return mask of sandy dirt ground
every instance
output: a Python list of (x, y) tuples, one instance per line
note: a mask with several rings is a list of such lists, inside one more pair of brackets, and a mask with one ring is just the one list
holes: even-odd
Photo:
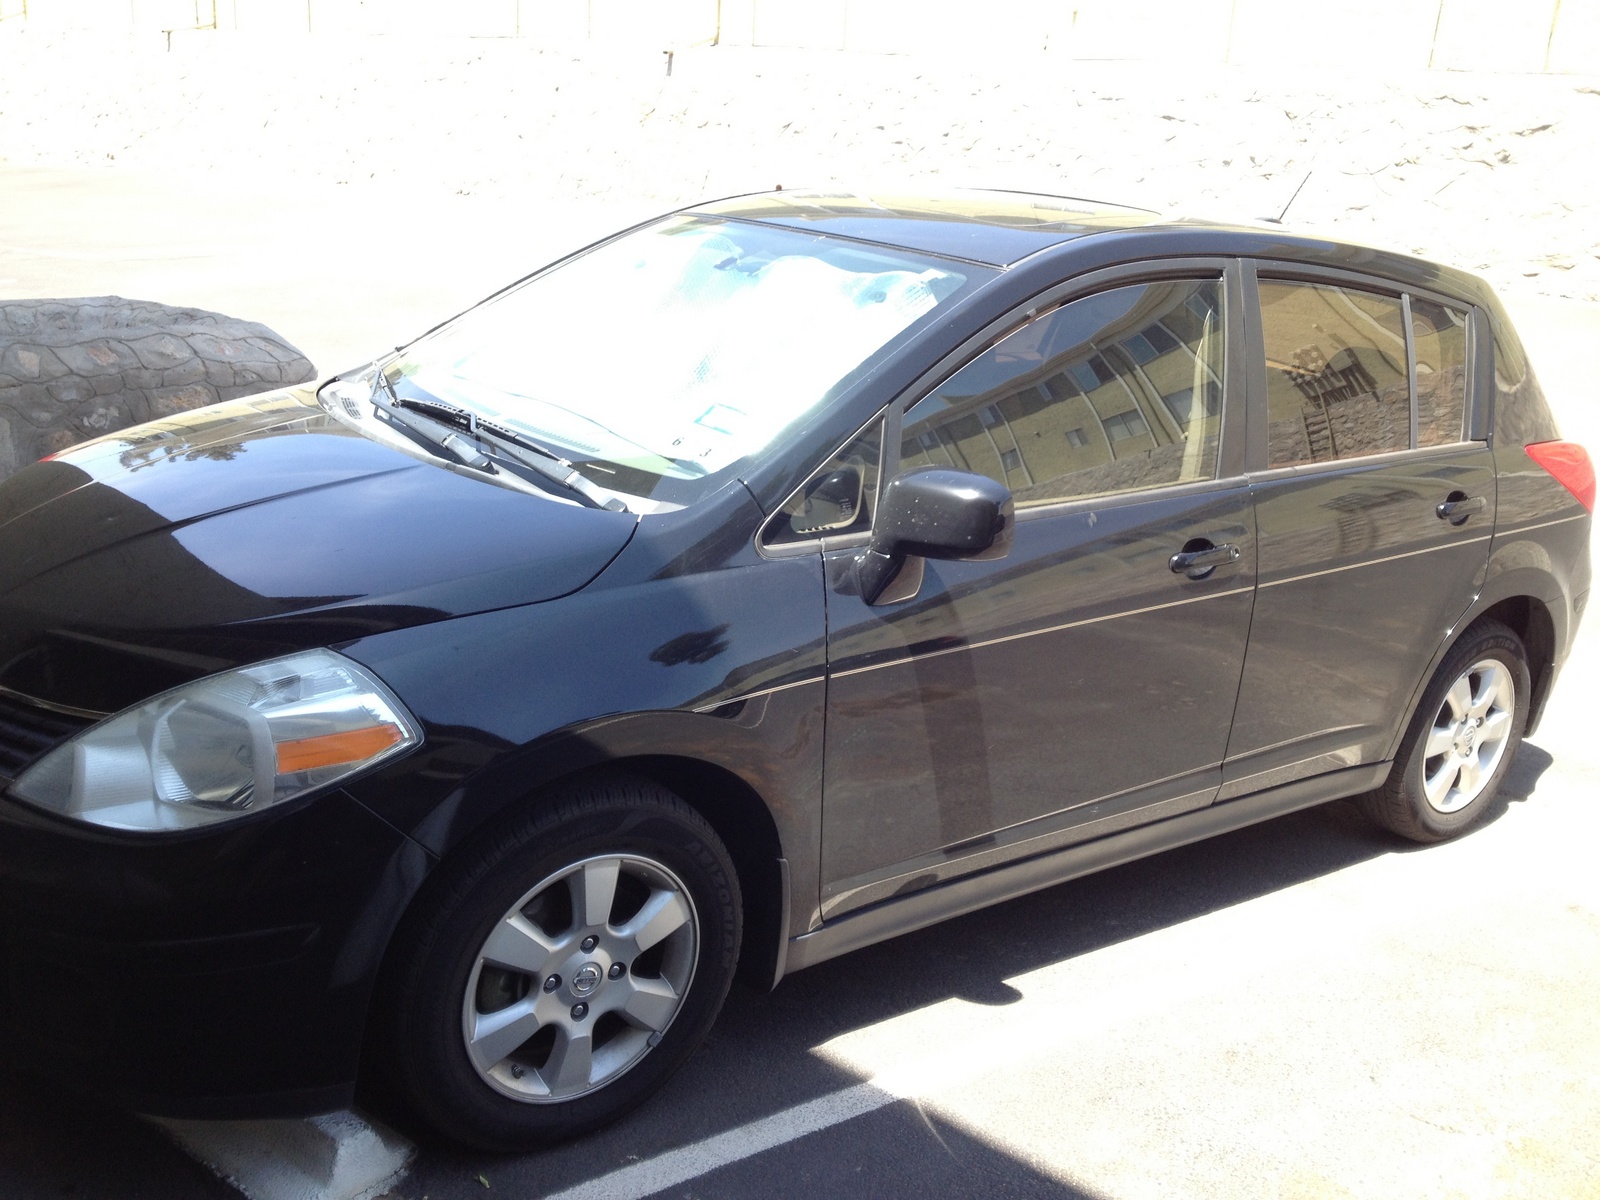
[(525, 39), (300, 36), (278, 39), (207, 32), (98, 40), (9, 24), (0, 33), (0, 167), (111, 167), (195, 175), (241, 190), (315, 184), (392, 189), (435, 196), (492, 196), (526, 205), (531, 220), (547, 206), (593, 201), (644, 215), (707, 197), (776, 186), (996, 186), (1117, 200), (1173, 212), (1229, 218), (1285, 217), (1286, 225), (1437, 258), (1482, 274), (1498, 286), (1578, 299), (1600, 299), (1600, 77), (1425, 73), (1383, 75), (1159, 63), (1073, 61), (1035, 52), (1009, 60), (705, 47), (665, 54), (597, 45), (542, 48)]
[[(327, 371), (352, 365), (591, 236), (701, 197), (774, 186), (979, 185), (1049, 190), (1224, 217), (1287, 216), (1285, 224), (1436, 257), (1486, 275), (1506, 296), (1569, 434), (1600, 446), (1592, 363), (1600, 332), (1600, 78), (1436, 74), (1386, 78), (1050, 60), (983, 61), (708, 48), (676, 54), (669, 77), (662, 54), (483, 40), (189, 38), (72, 42), (0, 25), (0, 297), (120, 294), (213, 308), (273, 325)], [(1593, 865), (1600, 772), (1587, 702), (1600, 669), (1591, 619), (1538, 736), (1522, 754), (1499, 817), (1461, 843), (1412, 854), (1332, 805), (1065, 886), (803, 972), (770, 996), (737, 996), (710, 1041), (658, 1101), (625, 1125), (548, 1154), (497, 1160), (427, 1150), (398, 1195), (410, 1200), (547, 1195), (854, 1085), (917, 1050), (964, 1044), (977, 1032), (1013, 1037), (1019, 1052), (992, 1072), (706, 1173), (675, 1194), (1067, 1195), (1090, 1197), (1600, 1197), (1600, 1033), (1590, 1015), (1600, 970), (1600, 902)], [(209, 1197), (220, 1191), (127, 1119), (0, 1082), (0, 1194)]]

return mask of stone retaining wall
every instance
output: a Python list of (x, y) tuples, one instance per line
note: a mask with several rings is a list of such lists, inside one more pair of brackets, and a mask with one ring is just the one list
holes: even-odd
[(315, 368), (301, 352), (264, 325), (206, 311), (113, 297), (0, 301), (0, 479), (39, 458), (91, 438), (158, 417), (312, 379)]

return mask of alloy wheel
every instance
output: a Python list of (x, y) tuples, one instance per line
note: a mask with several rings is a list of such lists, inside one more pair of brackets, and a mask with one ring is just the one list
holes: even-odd
[(502, 1094), (531, 1104), (568, 1101), (605, 1086), (645, 1058), (677, 1015), (692, 984), (699, 947), (699, 922), (689, 890), (671, 870), (654, 859), (631, 854), (588, 857), (546, 878), (530, 890), (495, 923), (479, 950), (462, 999), (462, 1030), (468, 1057), (479, 1077)]
[(1452, 814), (1465, 808), (1482, 794), (1505, 754), (1514, 725), (1516, 690), (1512, 673), (1499, 660), (1486, 658), (1478, 661), (1459, 676), (1446, 693), (1428, 735), (1423, 754), (1423, 793), (1430, 807), (1440, 814)]

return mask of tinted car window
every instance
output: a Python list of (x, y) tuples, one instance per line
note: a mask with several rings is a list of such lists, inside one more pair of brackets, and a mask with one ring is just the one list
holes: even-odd
[(765, 542), (776, 545), (805, 541), (821, 536), (838, 536), (870, 529), (872, 509), (877, 490), (882, 441), (880, 420), (867, 428), (831, 459), (786, 503), (767, 528)]
[(1028, 322), (974, 359), (906, 414), (900, 466), (953, 466), (987, 475), (1011, 487), (1018, 507), (1214, 477), (1223, 383), (1223, 290), (1219, 280), (1192, 280), (1126, 286), (1081, 298)]
[(1450, 445), (1463, 440), (1466, 392), (1468, 315), (1465, 311), (1413, 296), (1411, 306), (1417, 389), (1417, 446)]
[(1401, 304), (1399, 299), (1328, 285), (1263, 280), (1259, 285), (1268, 395), (1270, 464), (1278, 467), (1407, 449), (1411, 445), (1407, 354)]

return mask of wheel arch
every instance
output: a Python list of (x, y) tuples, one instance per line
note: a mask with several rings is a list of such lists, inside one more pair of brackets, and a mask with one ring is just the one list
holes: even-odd
[[(788, 868), (778, 828), (765, 799), (743, 778), (725, 766), (683, 755), (649, 754), (615, 759), (590, 770), (643, 776), (679, 796), (708, 822), (730, 855), (738, 875), (743, 908), (743, 936), (740, 949), (739, 977), (756, 986), (770, 987), (782, 973), (782, 952), (787, 943), (790, 904)], [(559, 788), (566, 780), (548, 786)]]
[[(742, 762), (758, 767), (762, 757), (718, 734), (727, 723), (705, 714), (654, 713), (605, 720), (558, 733), (505, 755), (469, 780), (411, 831), (411, 835), (442, 862), (579, 781), (607, 775), (642, 777), (674, 793), (706, 820), (729, 853), (736, 869), (742, 900), (744, 932), (740, 952), (739, 977), (754, 986), (771, 987), (782, 974), (792, 908), (790, 862), (814, 876), (815, 838), (806, 832), (818, 824), (819, 813), (807, 801), (809, 777), (757, 772), (761, 787), (736, 768)], [(430, 902), (426, 883), (413, 897), (395, 930), (406, 925), (413, 909)], [(775, 813), (789, 817), (784, 829)]]
[(1538, 594), (1552, 582), (1542, 573), (1519, 571), (1502, 578), (1497, 587), (1482, 592), (1440, 643), (1416, 685), (1406, 709), (1393, 734), (1387, 757), (1393, 760), (1430, 682), (1453, 647), (1485, 620), (1495, 620), (1511, 629), (1522, 641), (1527, 654), (1532, 694), (1525, 734), (1535, 731), (1556, 674), (1555, 664), (1563, 633), (1552, 605)]
[[(763, 990), (774, 986), (783, 973), (790, 910), (789, 873), (778, 825), (766, 800), (749, 782), (727, 766), (679, 753), (623, 754), (598, 761), (563, 760), (564, 769), (548, 773), (527, 787), (519, 799), (499, 805), (454, 839), (413, 894), (395, 922), (374, 977), (379, 980), (391, 979), (406, 941), (405, 930), (424, 920), (446, 876), (437, 868), (454, 855), (465, 854), (535, 806), (580, 783), (613, 776), (648, 780), (678, 796), (710, 825), (732, 858), (740, 887), (743, 927), (736, 978)], [(384, 1069), (371, 1057), (389, 1029), (390, 1019), (382, 1010), (370, 1007), (363, 1039), (362, 1077), (383, 1076)], [(380, 984), (373, 995), (386, 991)]]
[(1475, 615), (1469, 629), (1486, 620), (1498, 621), (1517, 634), (1526, 651), (1530, 678), (1531, 694), (1525, 733), (1534, 732), (1542, 714), (1555, 674), (1556, 629), (1549, 607), (1535, 596), (1524, 594), (1501, 599)]

